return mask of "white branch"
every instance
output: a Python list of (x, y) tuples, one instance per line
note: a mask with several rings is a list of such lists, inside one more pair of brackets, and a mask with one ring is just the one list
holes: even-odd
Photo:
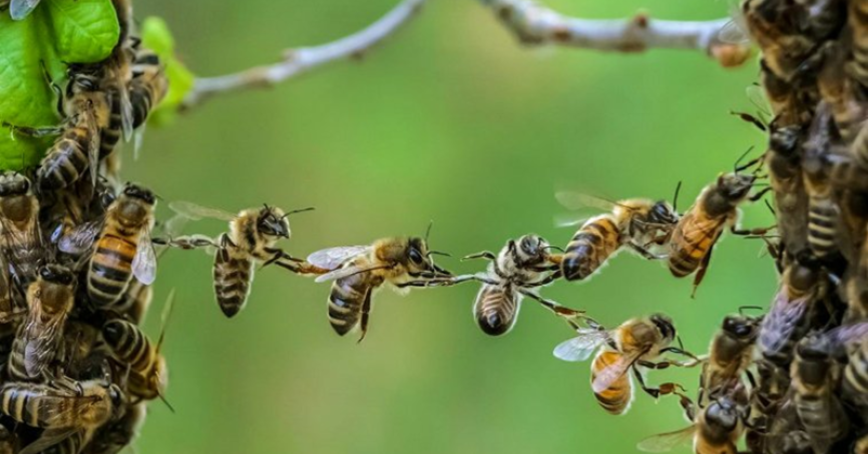
[(375, 45), (389, 36), (415, 16), (427, 0), (405, 0), (380, 19), (361, 31), (333, 42), (321, 45), (287, 50), (284, 54), (284, 60), (276, 64), (251, 68), (237, 73), (215, 77), (197, 78), (193, 88), (183, 102), (183, 108), (189, 108), (216, 94), (255, 87), (265, 87), (273, 85), (331, 62), (346, 58), (359, 58)]
[(708, 21), (675, 21), (651, 19), (646, 13), (639, 13), (630, 19), (604, 20), (583, 19), (567, 17), (529, 0), (480, 0), (482, 4), (494, 10), (497, 16), (517, 37), (522, 43), (530, 45), (553, 44), (611, 52), (640, 52), (653, 48), (698, 50), (706, 53), (728, 67), (741, 65), (750, 56), (749, 43), (729, 43), (721, 39), (721, 30), (732, 19), (726, 18)]

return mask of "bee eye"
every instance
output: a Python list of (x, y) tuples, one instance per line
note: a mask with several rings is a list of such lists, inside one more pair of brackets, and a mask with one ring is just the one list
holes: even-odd
[(423, 262), (423, 258), (419, 251), (415, 248), (411, 248), (409, 252), (409, 257), (412, 262), (416, 264), (420, 264)]

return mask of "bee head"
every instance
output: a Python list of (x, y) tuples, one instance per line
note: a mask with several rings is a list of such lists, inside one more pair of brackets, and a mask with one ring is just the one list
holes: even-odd
[(652, 206), (649, 218), (649, 222), (655, 224), (673, 225), (677, 223), (679, 219), (679, 217), (672, 205), (665, 201), (658, 201)]
[(735, 429), (739, 420), (739, 415), (735, 404), (729, 397), (723, 397), (713, 401), (705, 408), (705, 420), (708, 425), (729, 432)]
[(661, 334), (664, 340), (673, 341), (676, 335), (676, 330), (674, 325), (672, 319), (664, 314), (661, 314), (653, 314), (650, 318), (651, 321)]
[(31, 184), (28, 178), (18, 172), (10, 171), (0, 175), (0, 197), (17, 196), (27, 194), (30, 190)]
[(717, 183), (717, 187), (723, 197), (732, 203), (739, 202), (747, 196), (753, 185), (757, 177), (752, 174), (747, 174), (730, 173), (719, 176)]
[(795, 156), (802, 132), (801, 128), (793, 125), (785, 126), (779, 126), (777, 117), (770, 125), (769, 145), (769, 149), (775, 153), (787, 157), (791, 157)]
[(795, 375), (798, 376), (802, 383), (820, 385), (826, 382), (832, 365), (832, 348), (831, 343), (825, 336), (819, 335), (812, 335), (801, 340), (796, 347), (796, 354), (799, 359), (795, 364)]
[(289, 238), (291, 234), (289, 223), (283, 211), (279, 208), (275, 207), (271, 207), (266, 204), (260, 211), (257, 221), (257, 228), (263, 235), (280, 238)]
[(442, 252), (429, 250), (426, 239), (420, 237), (412, 237), (407, 240), (406, 257), (406, 262), (411, 274), (426, 277), (440, 277), (451, 276), (452, 274), (436, 265), (431, 257), (433, 255), (449, 255)]
[(72, 285), (75, 281), (75, 274), (70, 270), (64, 266), (53, 264), (45, 265), (39, 268), (39, 274), (40, 278), (47, 282), (59, 284), (66, 286)]
[(814, 267), (803, 264), (798, 261), (794, 261), (789, 267), (786, 272), (786, 284), (792, 289), (803, 292), (808, 292), (815, 287), (819, 280), (819, 271)]
[(154, 194), (149, 190), (145, 188), (128, 182), (123, 191), (123, 193), (125, 196), (140, 200), (144, 202), (149, 205), (154, 205), (156, 200)]
[(67, 94), (71, 95), (84, 92), (95, 92), (99, 90), (104, 73), (103, 69), (99, 65), (87, 64), (69, 64), (67, 71), (67, 75), (69, 80), (67, 88)]
[(517, 260), (520, 264), (535, 263), (539, 262), (543, 260), (550, 246), (548, 242), (539, 236), (532, 234), (521, 236), (518, 241), (515, 250)]
[(757, 325), (754, 319), (740, 315), (732, 315), (725, 317), (722, 326), (723, 331), (737, 339), (749, 340), (755, 338), (757, 334)]

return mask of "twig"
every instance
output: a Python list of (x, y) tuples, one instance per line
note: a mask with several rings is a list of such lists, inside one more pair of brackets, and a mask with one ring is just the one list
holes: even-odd
[(554, 44), (610, 52), (641, 52), (653, 48), (698, 50), (703, 51), (726, 67), (739, 66), (747, 60), (751, 51), (748, 42), (725, 42), (721, 37), (721, 29), (733, 19), (727, 18), (708, 21), (675, 21), (652, 19), (645, 13), (640, 12), (630, 19), (598, 20), (567, 17), (529, 0), (480, 0), (482, 4), (492, 9), (500, 20), (526, 45)]
[(284, 60), (276, 64), (251, 68), (237, 73), (215, 77), (197, 78), (193, 88), (184, 100), (182, 108), (189, 108), (216, 94), (249, 88), (270, 86), (334, 61), (346, 58), (359, 58), (375, 45), (389, 36), (415, 16), (427, 0), (405, 0), (380, 19), (361, 31), (333, 42), (321, 45), (287, 50), (284, 54)]

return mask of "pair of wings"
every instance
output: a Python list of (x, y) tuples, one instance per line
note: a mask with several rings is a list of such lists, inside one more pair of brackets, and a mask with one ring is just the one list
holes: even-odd
[(788, 290), (784, 284), (780, 289), (775, 298), (769, 311), (764, 317), (760, 327), (758, 342), (764, 354), (771, 355), (779, 353), (792, 339), (794, 332), (803, 319), (809, 305), (810, 296), (790, 300), (788, 296)]
[[(144, 227), (140, 233), (135, 255), (132, 262), (132, 271), (137, 280), (146, 285), (150, 285), (156, 280), (157, 258), (155, 249), (151, 240), (150, 227)], [(78, 255), (93, 249), (94, 243), (101, 234), (106, 220), (102, 218), (79, 225), (66, 235), (60, 238), (58, 242), (58, 249), (63, 252)]]
[(307, 257), (307, 261), (311, 264), (319, 268), (330, 270), (328, 273), (318, 276), (315, 280), (317, 283), (344, 278), (352, 275), (362, 273), (376, 269), (382, 268), (382, 266), (373, 266), (365, 267), (353, 265), (343, 266), (347, 262), (359, 256), (368, 254), (374, 249), (371, 245), (365, 246), (354, 246), (336, 247), (320, 250), (313, 253)]
[[(582, 212), (577, 215), (573, 214), (556, 215), (554, 224), (558, 227), (571, 227), (581, 225), (593, 217), (607, 213), (611, 213), (616, 206), (627, 207), (609, 199), (580, 192), (568, 191), (559, 191), (555, 193), (556, 200), (566, 209), (574, 211), (581, 210)], [(596, 213), (586, 214), (589, 210), (594, 210)]]
[(655, 453), (667, 452), (680, 445), (689, 444), (692, 442), (696, 433), (696, 426), (692, 425), (676, 431), (658, 434), (651, 436), (640, 441), (637, 445), (637, 449), (644, 452)]
[(56, 342), (62, 334), (67, 314), (62, 311), (44, 322), (41, 303), (35, 302), (31, 306), (24, 330), (25, 336), (24, 366), (28, 376), (33, 377), (39, 376), (44, 368), (51, 362), (56, 349)]
[[(607, 331), (589, 328), (582, 328), (577, 331), (579, 335), (556, 346), (553, 352), (554, 356), (564, 361), (573, 362), (585, 361), (611, 339), (611, 333)], [(636, 350), (628, 353), (622, 353), (615, 362), (604, 369), (596, 372), (596, 376), (591, 387), (596, 394), (606, 390), (617, 380), (623, 376), (646, 351), (642, 350)]]

